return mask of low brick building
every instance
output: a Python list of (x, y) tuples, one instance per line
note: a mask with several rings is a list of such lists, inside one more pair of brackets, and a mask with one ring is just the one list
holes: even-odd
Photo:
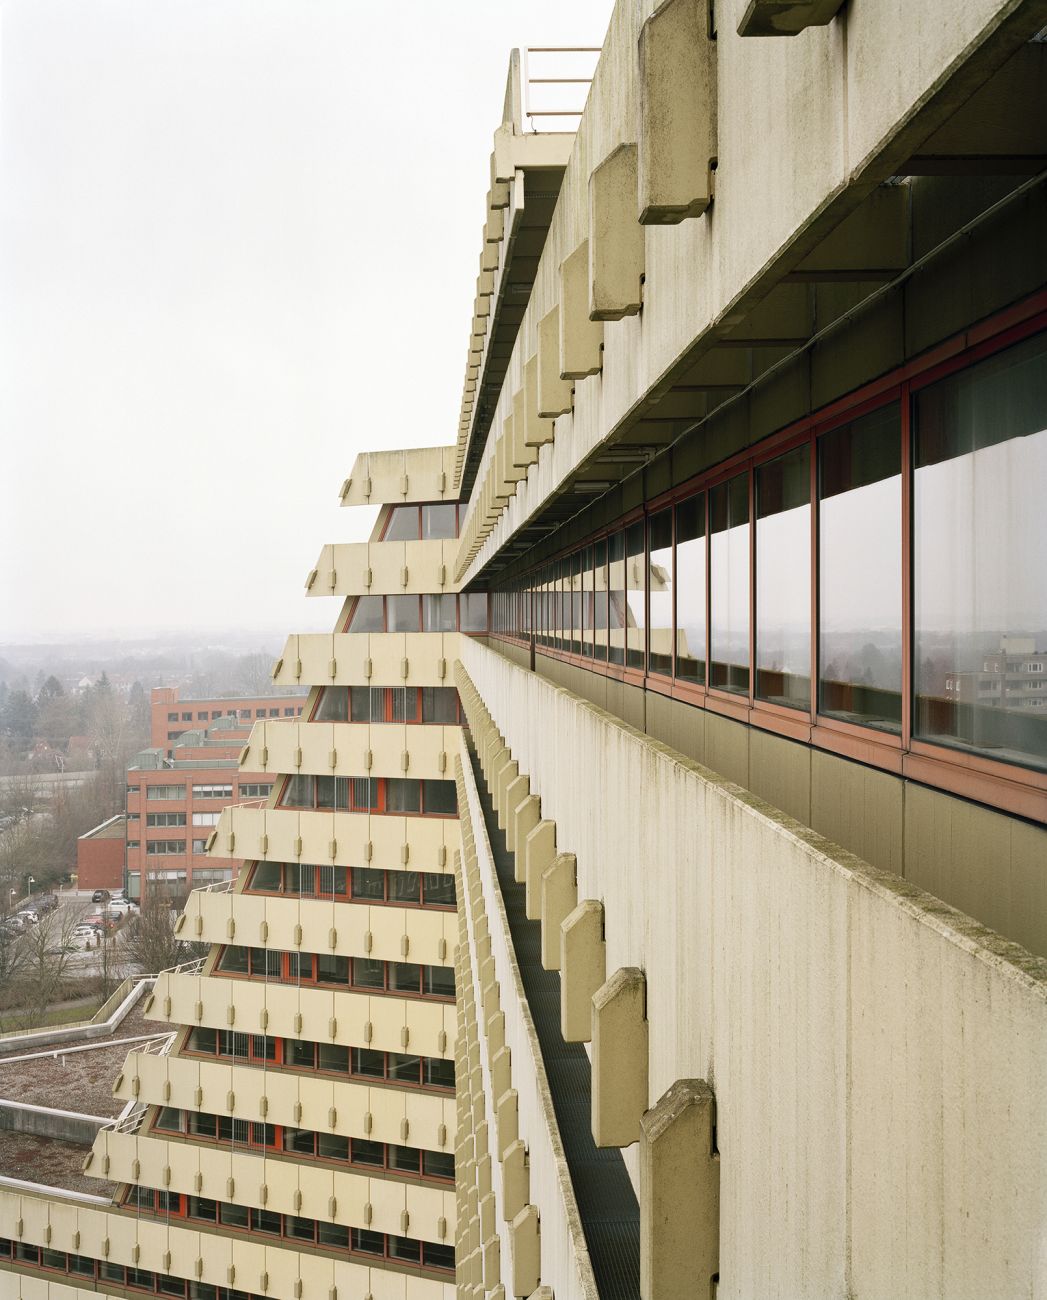
[(79, 888), (92, 890), (104, 888), (114, 891), (123, 887), (126, 817), (122, 814), (117, 814), (79, 837), (77, 843), (77, 871)]

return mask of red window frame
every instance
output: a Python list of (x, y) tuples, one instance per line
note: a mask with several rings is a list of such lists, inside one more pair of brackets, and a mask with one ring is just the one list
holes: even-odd
[[(588, 658), (556, 644), (555, 591), (547, 645), (534, 631), (527, 637), (492, 630), (493, 637), (525, 644), (535, 653), (569, 662), (784, 736), (1035, 821), (1047, 822), (1047, 774), (913, 737), (912, 659), (913, 651), (912, 564), (912, 396), (922, 388), (968, 368), (999, 351), (1047, 330), (1047, 291), (1042, 291), (949, 339), (927, 353), (788, 426), (733, 457), (656, 497), (581, 542), (582, 548), (625, 530), (631, 522), (704, 492), (706, 516), (705, 685), (675, 679), (676, 628), (673, 624), (673, 676), (649, 672), (649, 596), (643, 671)], [(901, 411), (902, 633), (901, 727), (898, 735), (828, 716), (819, 712), (818, 617), (818, 438), (894, 401)], [(756, 698), (755, 662), (755, 468), (807, 442), (811, 447), (811, 635), (810, 708), (798, 709)], [(747, 697), (726, 692), (708, 684), (711, 629), (709, 491), (717, 485), (744, 472), (749, 478), (749, 687)], [(576, 545), (546, 561), (522, 579), (524, 598), (539, 604), (543, 574), (563, 575), (565, 562), (580, 549)], [(529, 621), (537, 629), (542, 615)], [(649, 541), (644, 558), (649, 563)]]

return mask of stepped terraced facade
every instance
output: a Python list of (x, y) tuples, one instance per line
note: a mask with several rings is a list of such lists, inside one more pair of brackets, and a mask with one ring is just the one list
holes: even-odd
[(190, 1300), (610, 1300), (1036, 1297), (1047, 1290), (1047, 743), (1044, 495), (1047, 487), (1047, 9), (1041, 0), (951, 0), (930, 7), (861, 0), (619, 0), (576, 132), (532, 131), (521, 59), (514, 54), (495, 143), (457, 441), (442, 448), (362, 451), (340, 491), (345, 506), (381, 506), (370, 542), (326, 547), (306, 581), (311, 595), (342, 600), (332, 634), (291, 636), (273, 672), (277, 685), (311, 688), (302, 719), (257, 722), (239, 764), (275, 783), (268, 805), (223, 811), (210, 851), (246, 861), (236, 883), (193, 893), (178, 933), (210, 947), (205, 959), (158, 976), (149, 1007), (174, 1037), (130, 1054), (116, 1086), (127, 1112), (98, 1134), (87, 1170), (118, 1185), (115, 1202), (0, 1180), (0, 1274), (19, 1300), (158, 1294)]

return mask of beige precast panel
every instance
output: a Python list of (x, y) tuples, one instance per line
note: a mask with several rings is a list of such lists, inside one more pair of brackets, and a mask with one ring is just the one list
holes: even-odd
[[(194, 891), (187, 902), (186, 913), (191, 919), (191, 933), (202, 942), (215, 944), (232, 943), (322, 954), (327, 952), (397, 961), (409, 956), (410, 960), (437, 965), (453, 965), (453, 949), (456, 938), (456, 917), (451, 911), (372, 905), (332, 900)], [(403, 939), (408, 939), (408, 953), (403, 948)]]
[[(256, 722), (240, 763), (241, 770), (275, 776), (298, 772), (317, 775), (368, 776), (415, 776), (437, 780), (453, 767), (454, 758), (461, 752), (461, 727), (440, 724), (344, 723), (286, 720)], [(404, 766), (403, 755), (408, 754), (408, 767)]]
[(150, 1009), (152, 1016), (174, 1023), (258, 1032), (263, 1009), (268, 1012), (268, 1033), (285, 1037), (334, 1043), (453, 1059), (456, 1027), (455, 1005), (449, 1002), (404, 999), (392, 995), (374, 996), (360, 993), (210, 976), (164, 973), (157, 980), (155, 1000)]
[(438, 447), (361, 453), (356, 459), (340, 494), (342, 505), (397, 504), (454, 499), (455, 446)]
[(307, 579), (307, 588), (309, 596), (331, 596), (355, 597), (361, 595), (414, 594), (453, 592), (457, 590), (453, 582), (453, 563), (458, 547), (458, 539), (448, 539), (369, 542), (325, 545)]
[(459, 633), (339, 633), (296, 634), (289, 638), (283, 653), (274, 666), (273, 682), (282, 686), (368, 685), (373, 686), (436, 686), (448, 684), (449, 665), (459, 656)]
[(234, 806), (222, 810), (212, 852), (216, 856), (238, 855), (250, 859), (377, 867), (388, 870), (403, 868), (434, 873), (452, 872), (452, 854), (460, 839), (457, 817), (409, 817), (393, 814), (338, 813)]

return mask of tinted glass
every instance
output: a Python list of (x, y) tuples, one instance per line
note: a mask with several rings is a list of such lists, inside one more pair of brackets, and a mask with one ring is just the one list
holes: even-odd
[(625, 663), (625, 630), (627, 615), (625, 580), (625, 534), (620, 532), (614, 534), (608, 539), (609, 589), (609, 662), (621, 665)]
[(1047, 504), (1047, 336), (1039, 336), (918, 392), (914, 404), (914, 732), (922, 738), (1041, 769), (1047, 766)]
[(642, 669), (645, 661), (645, 635), (646, 619), (645, 596), (645, 526), (643, 521), (638, 521), (626, 530), (626, 542), (627, 626), (626, 630), (627, 666)]
[(676, 540), (675, 545), (676, 567), (675, 601), (676, 647), (675, 676), (684, 681), (700, 684), (705, 682), (706, 582), (705, 497), (704, 493), (682, 502), (675, 509)]
[(597, 660), (606, 661), (607, 655), (608, 601), (607, 596), (607, 544), (604, 539), (595, 543), (593, 549), (594, 655)]
[(387, 632), (418, 632), (420, 625), (419, 597), (415, 595), (394, 595), (386, 597)]
[(461, 630), (467, 632), (482, 633), (487, 631), (487, 593), (464, 593), (459, 596), (460, 622)]
[(900, 730), (901, 710), (902, 604), (900, 407), (896, 402), (822, 436), (819, 441), (819, 618), (820, 710), (829, 716), (893, 732)]
[(457, 537), (457, 508), (455, 503), (436, 503), (421, 506), (422, 540), (436, 540), (451, 539)]
[(450, 632), (456, 630), (457, 610), (457, 597), (451, 594), (438, 594), (422, 596), (422, 630), (426, 632)]
[(349, 700), (347, 687), (326, 687), (321, 691), (314, 717), (318, 721), (341, 722), (348, 721), (349, 711)]
[(386, 782), (386, 808), (388, 812), (409, 813), (418, 813), (420, 809), (420, 784), (418, 780), (403, 778), (389, 778)]
[(383, 598), (379, 596), (359, 596), (357, 600), (346, 630), (355, 633), (378, 633), (383, 631)]
[(458, 708), (457, 691), (452, 687), (425, 687), (422, 691), (422, 723), (454, 725), (458, 723)]
[(422, 782), (424, 793), (424, 809), (427, 814), (436, 815), (457, 815), (457, 789), (454, 781), (433, 779), (427, 779)]
[(383, 538), (384, 541), (398, 541), (417, 540), (419, 536), (419, 510), (416, 505), (394, 506)]
[(670, 674), (672, 670), (673, 570), (672, 543), (672, 511), (667, 509), (652, 515), (648, 522), (649, 537), (648, 572), (650, 637), (649, 666), (651, 672)]
[(810, 705), (811, 550), (810, 447), (805, 445), (756, 469), (757, 530), (756, 535), (756, 695), (774, 703), (808, 709)]
[(711, 651), (710, 684), (723, 690), (747, 695), (749, 686), (749, 521), (748, 476), (743, 474), (713, 488), (710, 493), (710, 637)]

